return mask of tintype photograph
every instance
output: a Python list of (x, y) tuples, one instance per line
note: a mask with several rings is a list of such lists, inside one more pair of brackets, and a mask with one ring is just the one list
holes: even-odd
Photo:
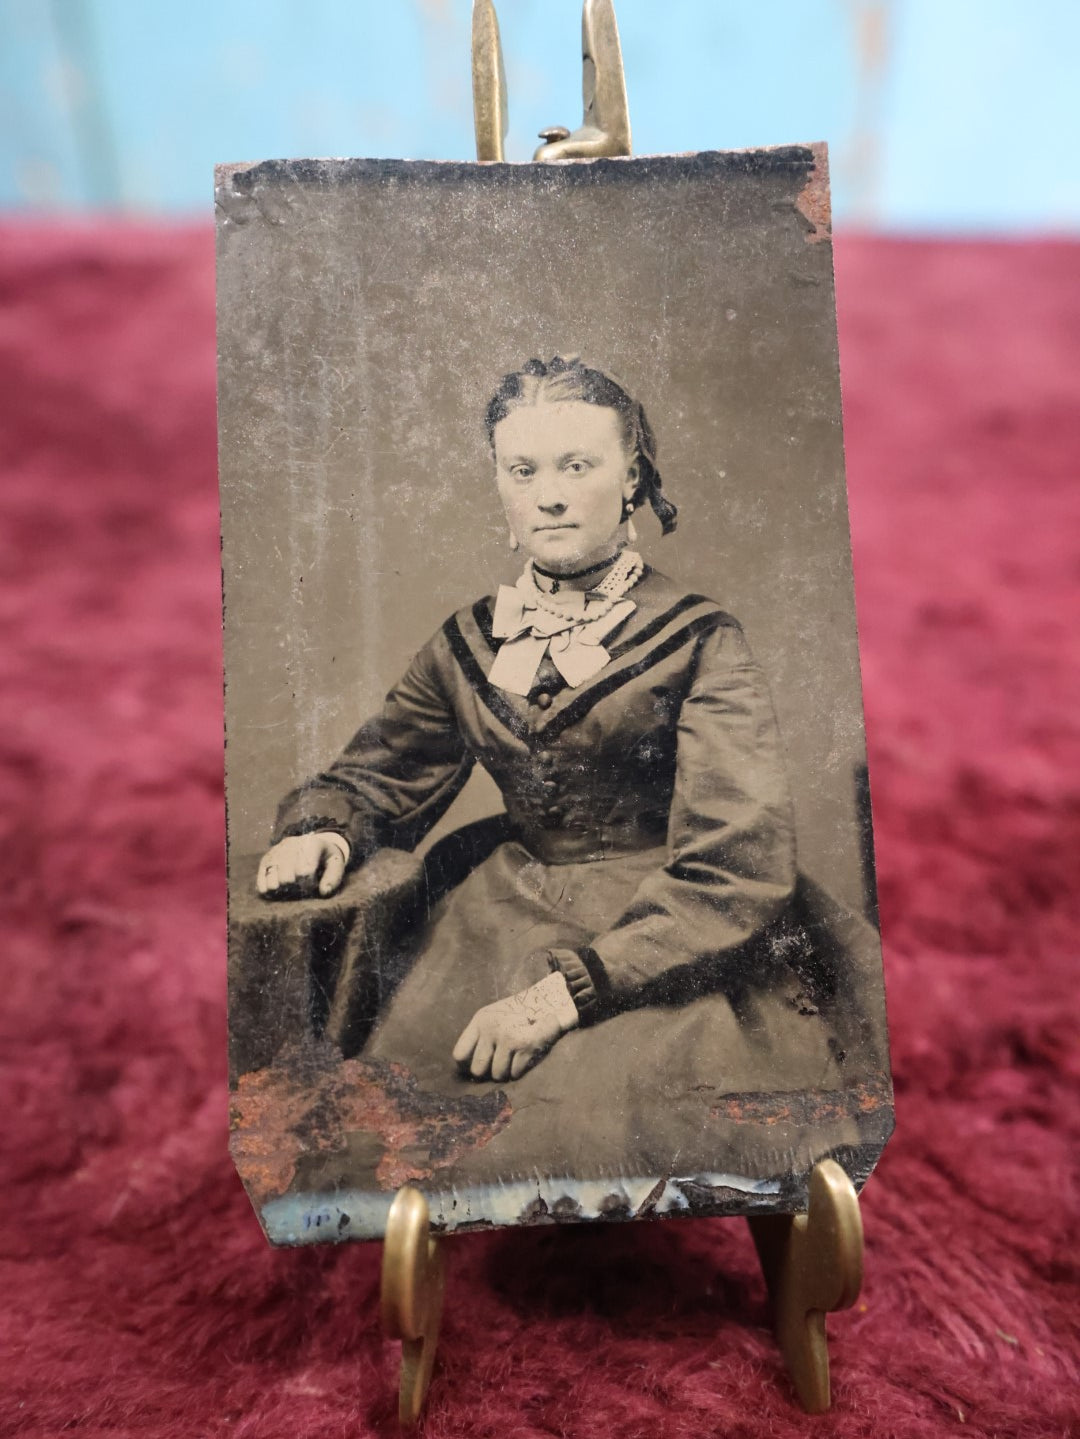
[(269, 1239), (278, 1243), (381, 1237), (396, 1189), (412, 1182), (428, 1196), (434, 1229), (799, 1209), (813, 1164), (831, 1155), (861, 1187), (891, 1131), (892, 1115), (845, 487), (826, 166), (823, 146), (543, 165), (298, 160), (218, 170), (219, 409), (225, 615), (231, 1095), (234, 1158)]

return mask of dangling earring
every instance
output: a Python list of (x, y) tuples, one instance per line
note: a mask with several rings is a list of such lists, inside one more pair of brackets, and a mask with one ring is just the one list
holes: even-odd
[(630, 543), (636, 543), (638, 536), (633, 521), (631, 517), (635, 509), (634, 502), (627, 502), (624, 508), (624, 512), (627, 523), (627, 538)]
[(511, 528), (509, 531), (509, 549), (513, 552), (519, 551), (520, 546), (519, 541)]

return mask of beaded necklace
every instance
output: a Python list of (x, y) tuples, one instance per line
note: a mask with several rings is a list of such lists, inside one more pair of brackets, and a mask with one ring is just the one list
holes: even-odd
[[(577, 619), (579, 623), (590, 623), (607, 615), (618, 600), (625, 596), (641, 577), (644, 571), (644, 561), (638, 552), (624, 549), (618, 556), (605, 576), (597, 585), (585, 591), (572, 590), (565, 592), (567, 598), (560, 600), (559, 594), (549, 594), (537, 585), (533, 560), (528, 561), (526, 571), (533, 593), (531, 597), (538, 608), (555, 617), (566, 619)], [(579, 607), (583, 599), (587, 614), (580, 614)]]

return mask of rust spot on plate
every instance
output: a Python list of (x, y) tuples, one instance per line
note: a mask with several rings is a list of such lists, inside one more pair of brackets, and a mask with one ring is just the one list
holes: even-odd
[(831, 238), (831, 207), (829, 181), (828, 150), (826, 144), (816, 143), (811, 146), (814, 162), (804, 186), (796, 200), (796, 209), (809, 223), (810, 229), (805, 238), (807, 243), (817, 243)]
[(803, 1127), (835, 1123), (855, 1114), (867, 1114), (883, 1106), (891, 1105), (891, 1092), (885, 1080), (879, 1082), (867, 1081), (843, 1090), (798, 1091), (788, 1093), (746, 1092), (727, 1095), (711, 1106), (711, 1113), (716, 1117), (738, 1122), (765, 1125), (793, 1124)]
[(384, 1190), (394, 1190), (411, 1181), (429, 1179), (436, 1169), (457, 1162), (462, 1155), (488, 1143), (509, 1121), (513, 1106), (500, 1089), (454, 1099), (423, 1093), (405, 1066), (382, 1061), (345, 1060), (324, 1068), (293, 1052), (273, 1066), (241, 1077), (230, 1107), (232, 1155), (253, 1201), (258, 1207), (286, 1193), (302, 1156), (345, 1153), (350, 1133), (374, 1136), (382, 1150), (373, 1179)]

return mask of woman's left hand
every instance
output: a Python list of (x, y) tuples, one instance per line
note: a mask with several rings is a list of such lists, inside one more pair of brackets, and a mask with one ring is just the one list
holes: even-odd
[(537, 1063), (562, 1035), (579, 1026), (579, 1015), (563, 975), (557, 971), (520, 993), (481, 1008), (466, 1027), (453, 1050), (453, 1059), (475, 1079), (490, 1078), (498, 1082), (518, 1078)]

